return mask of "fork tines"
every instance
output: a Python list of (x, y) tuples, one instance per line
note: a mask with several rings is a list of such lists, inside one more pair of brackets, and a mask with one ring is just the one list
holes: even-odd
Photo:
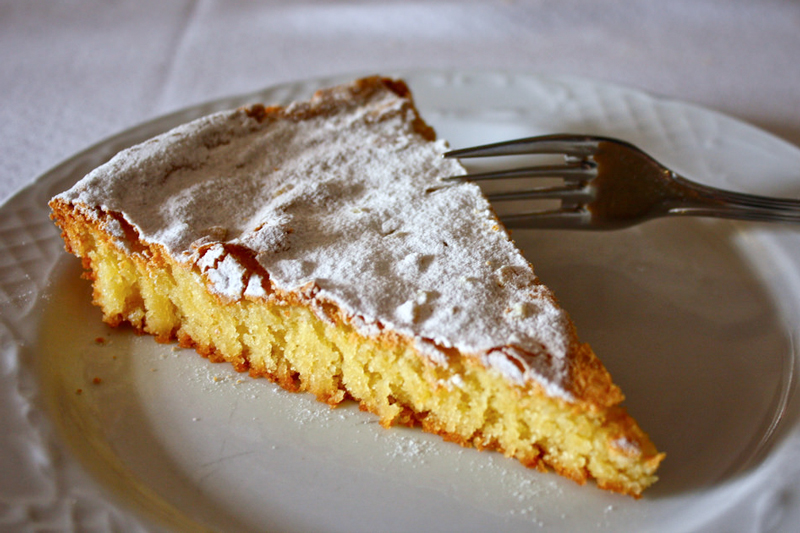
[(568, 143), (566, 136), (552, 135), (541, 137), (534, 137), (479, 146), (446, 152), (443, 157), (474, 158), (514, 155), (561, 154), (567, 158), (564, 165), (542, 165), (467, 174), (442, 178), (447, 181), (467, 181), (471, 182), (523, 178), (555, 178), (563, 180), (563, 184), (554, 186), (544, 186), (511, 192), (486, 194), (489, 201), (506, 201), (536, 199), (549, 199), (560, 200), (566, 205), (574, 205), (591, 200), (591, 195), (586, 186), (587, 182), (596, 176), (596, 165), (588, 157), (596, 151), (597, 140), (587, 138), (575, 143), (575, 137), (570, 135)]
[(583, 159), (595, 153), (602, 138), (596, 137), (577, 137), (573, 135), (560, 134), (530, 137), (455, 150), (445, 153), (444, 157), (468, 158), (513, 155), (546, 154), (563, 154), (572, 158)]

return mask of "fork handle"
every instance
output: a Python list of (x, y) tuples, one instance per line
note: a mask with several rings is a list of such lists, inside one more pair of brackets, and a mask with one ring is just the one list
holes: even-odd
[(760, 221), (800, 222), (800, 200), (770, 197), (741, 193), (719, 189), (694, 182), (673, 173), (671, 177), (674, 183), (685, 191), (678, 204), (668, 208), (668, 215), (681, 215), (702, 216)]

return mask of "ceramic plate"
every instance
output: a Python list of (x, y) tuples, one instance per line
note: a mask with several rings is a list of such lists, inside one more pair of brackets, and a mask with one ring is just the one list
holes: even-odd
[[(718, 220), (664, 219), (619, 232), (517, 231), (514, 238), (573, 317), (582, 338), (591, 343), (627, 396), (626, 406), (666, 454), (659, 482), (639, 501), (528, 469), (498, 454), (465, 449), (414, 429), (382, 429), (375, 418), (348, 404), (333, 410), (304, 394), (292, 394), (176, 347), (102, 325), (77, 259), (68, 255), (48, 215), (47, 201), (122, 148), (209, 112), (258, 101), (276, 105), (309, 96), (314, 89), (344, 80), (316, 79), (193, 107), (134, 128), (80, 153), (39, 178), (0, 208), (0, 415), (1, 523), (7, 528), (147, 530), (322, 531), (632, 531), (782, 530), (800, 522), (800, 401), (794, 393), (797, 333), (800, 322), (800, 228)], [(542, 133), (573, 132), (612, 135), (633, 142), (686, 176), (716, 186), (763, 194), (800, 197), (800, 150), (755, 128), (704, 109), (589, 80), (488, 72), (405, 72), (423, 115), (454, 148)]]

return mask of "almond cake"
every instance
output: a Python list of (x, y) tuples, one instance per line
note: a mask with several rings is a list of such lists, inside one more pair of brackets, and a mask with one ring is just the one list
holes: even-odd
[(163, 342), (175, 340), (214, 361), (227, 361), (240, 371), (269, 378), (289, 391), (307, 391), (332, 406), (349, 399), (378, 416), (383, 426), (416, 425), (465, 446), (494, 450), (541, 470), (553, 470), (580, 483), (593, 478), (599, 487), (639, 497), (656, 479), (655, 472), (663, 456), (621, 405), (622, 393), (588, 345), (579, 341), (572, 322), (511, 240), (476, 184), (442, 181), (443, 177), (465, 173), (459, 162), (440, 157), (447, 146), (421, 118), (403, 81), (372, 77), (317, 92), (310, 100), (279, 107), (254, 105), (201, 118), (123, 151), (51, 201), (52, 217), (62, 231), (67, 250), (81, 258), (93, 288), (93, 300), (111, 327), (125, 322)]

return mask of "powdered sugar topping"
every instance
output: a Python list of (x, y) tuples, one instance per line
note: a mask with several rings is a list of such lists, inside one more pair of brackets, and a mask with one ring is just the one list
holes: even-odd
[(427, 141), (413, 129), (414, 111), (409, 101), (384, 88), (359, 105), (342, 105), (333, 111), (297, 120), (290, 118), (255, 120), (245, 109), (219, 113), (187, 124), (123, 152), (91, 173), (61, 198), (77, 205), (119, 214), (138, 232), (141, 239), (161, 245), (179, 261), (195, 264), (219, 294), (231, 299), (264, 296), (263, 280), (251, 275), (227, 248), (246, 247), (269, 275), (269, 285), (287, 291), (314, 284), (317, 298), (334, 303), (353, 319), (353, 325), (363, 334), (379, 334), (378, 324), (414, 339), (420, 353), (440, 365), (448, 362), (437, 346), (476, 355), (515, 381), (535, 380), (552, 394), (570, 399), (566, 354), (573, 339), (568, 321), (496, 220), (476, 185), (445, 182), (440, 178), (464, 172), (457, 162), (441, 158), (446, 143)]

